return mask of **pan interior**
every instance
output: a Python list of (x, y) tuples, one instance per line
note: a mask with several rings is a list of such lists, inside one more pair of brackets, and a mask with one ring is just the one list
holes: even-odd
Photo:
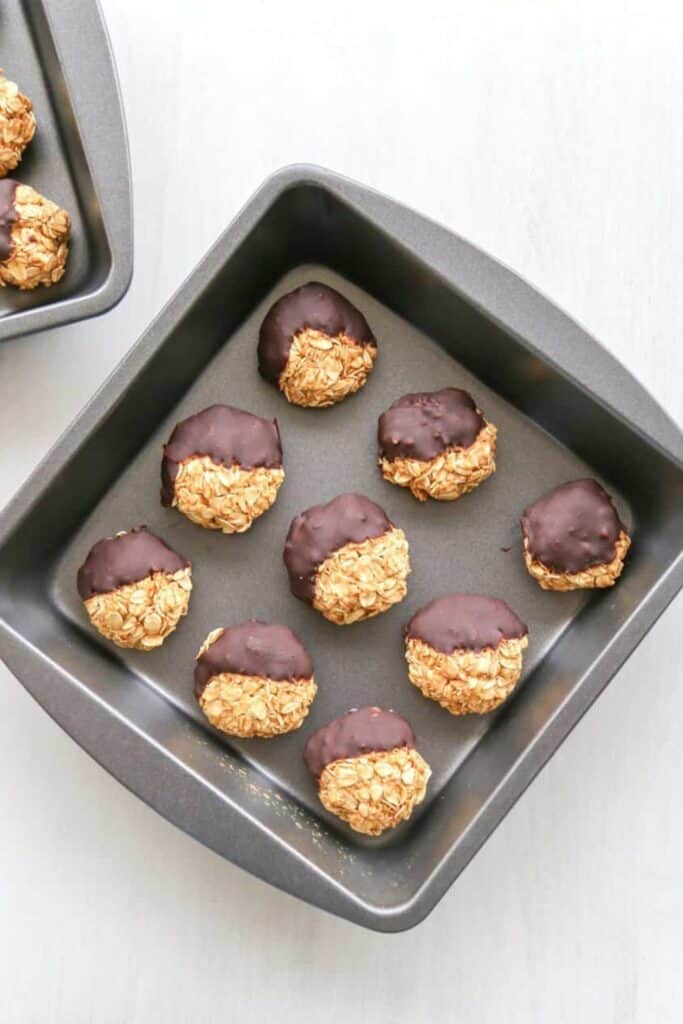
[[(521, 687), (589, 600), (599, 600), (601, 595), (543, 593), (527, 574), (522, 560), (518, 521), (521, 510), (544, 491), (567, 480), (598, 473), (460, 364), (440, 345), (354, 283), (322, 265), (308, 264), (291, 269), (269, 290), (224, 343), (71, 538), (56, 567), (52, 593), (59, 609), (84, 633), (100, 642), (87, 622), (75, 588), (76, 571), (96, 539), (144, 523), (193, 561), (194, 589), (189, 614), (158, 652), (115, 652), (141, 685), (153, 687), (203, 729), (208, 729), (193, 697), (193, 660), (208, 631), (252, 617), (286, 623), (300, 635), (312, 653), (319, 692), (308, 719), (298, 732), (271, 741), (237, 741), (212, 733), (301, 804), (333, 825), (319, 804), (301, 758), (302, 745), (313, 730), (351, 707), (373, 703), (398, 710), (410, 720), (433, 773), (422, 815), (501, 716), (507, 715), (516, 698), (492, 715), (455, 718), (420, 695), (407, 679), (401, 629), (414, 611), (431, 598), (456, 590), (503, 597), (529, 626), (530, 640)], [(406, 601), (377, 618), (348, 627), (335, 627), (290, 594), (281, 555), (289, 523), (296, 512), (350, 489), (375, 499), (408, 535), (413, 569)], [(275, 506), (245, 534), (231, 537), (199, 528), (159, 503), (160, 450), (176, 421), (215, 402), (226, 402), (279, 420), (283, 440), (286, 478)], [(379, 341), (379, 356), (365, 389), (339, 405), (325, 410), (295, 409), (255, 371), (258, 327), (272, 302), (288, 290), (314, 278), (341, 290), (366, 316)], [(497, 473), (471, 494), (454, 503), (418, 502), (407, 492), (383, 481), (377, 468), (376, 427), (378, 415), (401, 394), (453, 385), (467, 389), (499, 431)], [(624, 496), (607, 483), (627, 524), (632, 515)]]

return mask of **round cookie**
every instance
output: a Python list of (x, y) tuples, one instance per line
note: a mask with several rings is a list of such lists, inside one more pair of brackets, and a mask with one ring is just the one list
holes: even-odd
[(187, 613), (192, 586), (190, 562), (174, 551), (159, 538), (142, 526), (99, 541), (93, 546), (78, 572), (77, 587), (92, 625), (105, 637), (121, 647), (147, 651), (160, 646), (168, 635), (174, 631), (181, 617)]
[(376, 836), (410, 818), (416, 806), (423, 801), (431, 769), (416, 749), (415, 735), (408, 722), (398, 713), (373, 706), (350, 711), (317, 730), (308, 740), (304, 749), (304, 759), (318, 786), (318, 795), (324, 807), (356, 831), (367, 835)]
[(432, 601), (414, 615), (405, 630), (405, 652), (410, 680), (426, 697), (437, 702), (452, 714), (487, 713), (502, 703), (513, 690), (521, 674), (523, 651), (528, 643), (528, 629), (506, 603), (494, 598), (467, 594), (451, 594)]
[(437, 391), (407, 394), (392, 404), (380, 417), (378, 423), (379, 464), (383, 477), (390, 482), (409, 489), (418, 500), (455, 500), (476, 487), (495, 471), (496, 427), (486, 421), (467, 391), (449, 387)]
[(258, 367), (263, 377), (278, 388), (292, 404), (308, 407), (324, 407), (337, 403), (363, 387), (377, 355), (377, 342), (365, 318), (343, 295), (326, 285), (316, 282), (310, 282), (283, 296), (270, 309), (261, 326), (258, 347)]
[(236, 626), (211, 631), (198, 653), (195, 671), (195, 695), (204, 714), (213, 726), (229, 735), (245, 738), (256, 737), (272, 737), (298, 729), (307, 715), (317, 690), (310, 656), (297, 636), (286, 625), (270, 625), (253, 619)]
[(284, 478), (281, 440), (277, 420), (270, 421), (231, 406), (216, 404), (178, 423), (164, 448), (161, 501), (164, 506), (175, 507), (193, 522), (208, 529), (217, 529), (229, 534), (243, 532), (275, 502), (279, 488)]
[(379, 506), (363, 495), (341, 494), (326, 504), (315, 506), (300, 514), (292, 521), (285, 544), (284, 559), (288, 571), (292, 593), (300, 599), (309, 603), (330, 621), (338, 625), (347, 625), (379, 614), (403, 599), (407, 590), (406, 580), (410, 570), (408, 543), (403, 531), (394, 525)]
[(15, 169), (21, 160), (25, 149), (33, 138), (36, 130), (36, 123), (31, 100), (20, 92), (15, 82), (6, 78), (0, 68), (0, 178)]
[(603, 588), (612, 586), (620, 576), (631, 541), (610, 496), (596, 480), (587, 478), (563, 484), (548, 493), (526, 508), (521, 518), (525, 562), (529, 573), (543, 589), (561, 591), (588, 588)]
[(30, 290), (40, 285), (49, 287), (63, 278), (68, 256), (68, 242), (71, 225), (68, 213), (30, 187), (11, 179), (0, 180), (0, 286), (10, 285), (23, 290)]

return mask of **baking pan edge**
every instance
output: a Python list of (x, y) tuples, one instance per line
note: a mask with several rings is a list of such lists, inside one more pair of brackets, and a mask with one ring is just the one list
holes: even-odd
[[(97, 425), (157, 347), (172, 324), (193, 302), (210, 278), (281, 193), (300, 184), (315, 184), (337, 195), (407, 247), (448, 281), (457, 266), (459, 290), (502, 320), (501, 295), (523, 322), (514, 326), (540, 353), (570, 376), (576, 376), (587, 358), (598, 371), (594, 379), (594, 396), (623, 419), (636, 419), (642, 432), (671, 458), (680, 462), (681, 440), (679, 431), (639, 384), (586, 333), (514, 274), (450, 232), (386, 198), (355, 183), (313, 166), (294, 166), (278, 172), (262, 186), (24, 486), (0, 517), (1, 546), (52, 478)], [(408, 902), (383, 909), (361, 899), (312, 867), (238, 810), (221, 805), (221, 813), (239, 817), (240, 840), (229, 829), (212, 837), (202, 828), (201, 840), (229, 859), (291, 893), (360, 924), (382, 931), (399, 931), (418, 923), (432, 908), (678, 591), (683, 581), (683, 558), (678, 558), (592, 666), (589, 675), (533, 744), (477, 815), (463, 843), (449, 852)], [(76, 682), (0, 620), (0, 654), (20, 680), (60, 725), (110, 772), (170, 820), (195, 836), (200, 831), (187, 820), (185, 799), (168, 805), (165, 792), (187, 791), (187, 799), (201, 800), (205, 823), (216, 813), (211, 794), (155, 741), (91, 696), (91, 704), (71, 700), (68, 690)], [(525, 333), (524, 317), (541, 317), (543, 331)], [(105, 719), (117, 741), (101, 746), (101, 728)], [(254, 827), (261, 839), (257, 858), (245, 835), (255, 840)]]

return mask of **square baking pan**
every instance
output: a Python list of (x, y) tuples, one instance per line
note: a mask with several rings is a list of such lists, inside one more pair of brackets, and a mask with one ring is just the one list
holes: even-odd
[[(0, 656), (56, 721), (118, 779), (173, 822), (225, 857), (292, 894), (367, 927), (388, 931), (405, 930), (427, 914), (681, 587), (683, 568), (683, 476), (681, 434), (637, 382), (583, 330), (507, 269), (455, 235), (372, 191), (318, 168), (285, 168), (262, 186), (0, 518)], [(409, 536), (413, 568), (406, 600), (376, 619), (340, 630), (290, 595), (281, 555), (287, 527), (294, 513), (350, 488), (370, 495)], [(160, 448), (178, 419), (220, 400), (280, 419), (287, 475), (276, 505), (245, 534), (229, 537), (200, 529), (159, 503)], [(402, 649), (401, 627), (423, 602), (450, 589), (488, 593), (505, 598), (531, 627), (524, 675), (514, 696), (493, 715), (452, 718), (408, 683)], [(304, 741), (316, 727), (351, 707), (371, 703), (396, 708), (410, 720), (433, 773), (427, 797), (412, 821), (379, 839), (362, 838), (325, 814), (300, 758)], [(312, 650), (320, 692), (301, 730), (273, 741), (232, 741), (208, 727), (193, 698), (193, 658), (209, 630), (250, 616), (288, 623)], [(365, 389), (342, 404), (323, 411), (291, 407), (255, 370), (259, 322), (275, 296), (313, 277), (338, 287), (363, 310), (379, 340), (379, 359)], [(489, 481), (457, 503), (417, 503), (408, 492), (383, 482), (376, 467), (376, 416), (400, 393), (449, 385), (465, 386), (499, 429), (498, 471)], [(193, 561), (194, 590), (188, 616), (159, 652), (115, 650), (90, 629), (75, 589), (76, 570), (95, 539), (144, 522)], [(556, 594), (541, 591), (524, 570), (517, 518), (525, 505), (558, 482), (594, 474), (611, 490), (634, 538), (623, 577), (611, 591)]]
[(133, 248), (131, 184), (125, 123), (112, 53), (99, 5), (91, 0), (18, 0), (2, 6), (0, 13), (0, 64), (9, 78), (32, 100), (38, 128), (19, 165), (9, 176), (31, 186), (66, 209), (73, 219), (70, 253), (64, 278), (55, 286), (23, 292), (11, 287), (0, 289), (0, 341), (31, 332), (99, 314), (116, 304), (127, 291), (132, 272)]

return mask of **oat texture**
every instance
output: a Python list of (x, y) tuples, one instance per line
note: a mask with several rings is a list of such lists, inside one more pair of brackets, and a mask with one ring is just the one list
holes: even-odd
[(296, 405), (310, 407), (325, 407), (339, 402), (364, 386), (377, 354), (377, 348), (372, 345), (360, 345), (344, 334), (332, 337), (318, 331), (304, 330), (295, 336), (292, 342), (287, 362), (279, 378), (279, 387), (289, 402)]
[(70, 230), (70, 219), (68, 213), (27, 185), (17, 185), (14, 204), (19, 218), (11, 226), (12, 251), (7, 259), (0, 263), (0, 286), (11, 285), (23, 290), (29, 290), (41, 285), (48, 287), (58, 282), (63, 276), (68, 255), (68, 241)]
[(427, 698), (435, 701), (455, 716), (473, 713), (484, 714), (499, 706), (512, 692), (521, 674), (523, 650), (527, 647), (528, 637), (518, 638), (502, 639), (496, 648), (485, 648), (479, 651), (460, 648), (449, 654), (439, 651), (418, 638), (410, 637), (406, 639), (406, 657), (410, 680)]
[(24, 150), (34, 136), (36, 129), (36, 121), (33, 113), (31, 100), (21, 93), (15, 83), (7, 79), (0, 68), (0, 177), (3, 177), (16, 168), (21, 160)]
[(383, 477), (390, 482), (409, 489), (418, 500), (425, 501), (429, 498), (445, 501), (455, 500), (475, 488), (495, 471), (496, 427), (489, 423), (482, 428), (471, 446), (464, 448), (450, 447), (430, 460), (423, 460), (401, 457), (391, 460), (380, 457), (380, 466)]
[(330, 621), (338, 625), (347, 625), (380, 614), (405, 597), (407, 590), (406, 580), (410, 572), (409, 547), (404, 533), (400, 528), (393, 527), (383, 535), (360, 542), (346, 544), (322, 563), (318, 568), (316, 575), (313, 606)]
[(248, 469), (214, 463), (208, 456), (194, 456), (181, 463), (174, 484), (174, 496), (172, 504), (194, 523), (208, 529), (222, 530), (225, 534), (242, 533), (249, 529), (253, 522), (273, 505), (284, 476), (284, 469), (259, 467)]
[(354, 830), (372, 836), (376, 836), (408, 819), (416, 806), (422, 802), (431, 773), (430, 767), (415, 749), (398, 748), (385, 752), (375, 752), (353, 758), (333, 761), (324, 768), (319, 781), (319, 798), (326, 809), (344, 821)]
[[(314, 677), (292, 680), (274, 680), (266, 677), (245, 675), (225, 672), (212, 676), (199, 699), (200, 707), (211, 724), (226, 734), (243, 738), (259, 737), (267, 738), (290, 732), (299, 728), (306, 717), (317, 691)], [(197, 658), (222, 635), (223, 630), (219, 629), (211, 632), (199, 651)]]
[(191, 568), (187, 567), (174, 573), (156, 572), (138, 582), (124, 585), (111, 592), (93, 595), (83, 602), (91, 622), (102, 635), (119, 646), (147, 651), (160, 646), (168, 635), (174, 631), (181, 617), (187, 613), (192, 586)]
[(622, 531), (616, 541), (614, 558), (608, 563), (601, 563), (576, 573), (564, 573), (551, 569), (535, 559), (528, 549), (528, 539), (524, 537), (524, 556), (528, 572), (544, 590), (567, 591), (578, 589), (606, 588), (613, 586), (621, 574), (625, 558), (631, 543), (629, 535)]

